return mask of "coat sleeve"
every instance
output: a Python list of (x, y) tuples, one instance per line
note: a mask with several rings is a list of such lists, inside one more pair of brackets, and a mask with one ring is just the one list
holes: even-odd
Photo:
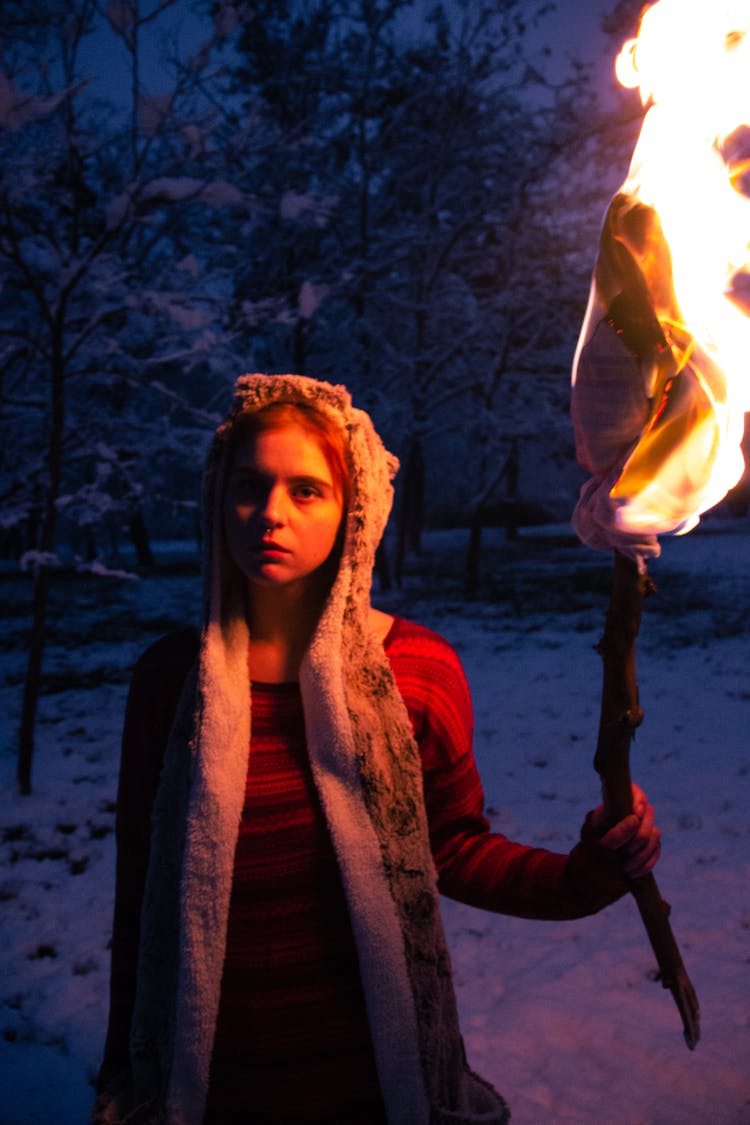
[(616, 858), (599, 846), (585, 825), (580, 842), (569, 855), (516, 843), (491, 829), (484, 810), (484, 794), (473, 752), (473, 721), (471, 697), (460, 661), (452, 647), (434, 632), (405, 624), (394, 632), (393, 642), (387, 649), (397, 683), (406, 704), (422, 760), (425, 799), (432, 849), (441, 892), (459, 901), (491, 911), (538, 919), (570, 919), (590, 914), (617, 900), (629, 889)]
[(144, 653), (135, 665), (127, 700), (122, 740), (116, 819), (116, 878), (114, 916), (111, 948), (110, 1011), (103, 1057), (96, 1088), (104, 1088), (129, 1066), (129, 1035), (134, 1003), (140, 927), (140, 913), (148, 861), (152, 810), (169, 733), (184, 679), (197, 654), (198, 636), (196, 631), (187, 629), (160, 639)]

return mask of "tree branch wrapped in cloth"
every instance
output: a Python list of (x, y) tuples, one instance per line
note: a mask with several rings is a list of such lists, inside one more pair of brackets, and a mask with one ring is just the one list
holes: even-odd
[[(606, 213), (587, 309), (574, 361), (571, 407), (579, 463), (592, 475), (582, 488), (571, 522), (584, 544), (615, 551), (613, 589), (601, 651), (604, 667), (601, 719), (595, 765), (602, 778), (606, 806), (614, 820), (630, 808), (629, 747), (641, 718), (634, 661), (643, 597), (652, 588), (646, 563), (660, 554), (659, 534), (684, 534), (737, 483), (744, 470), (740, 446), (750, 395), (747, 359), (750, 349), (747, 291), (750, 274), (750, 194), (747, 179), (750, 151), (750, 16), (746, 2), (708, 5), (697, 0), (660, 0), (645, 10), (637, 38), (626, 43), (616, 63), (621, 84), (640, 88), (642, 101), (649, 105), (626, 180)], [(698, 1003), (669, 926), (668, 912), (651, 875), (635, 881), (632, 888), (657, 957), (662, 982), (674, 993), (688, 1046), (695, 1047), (699, 1034)]]
[[(631, 740), (643, 717), (638, 695), (635, 644), (640, 625), (643, 596), (654, 590), (644, 560), (659, 554), (658, 539), (642, 513), (643, 494), (655, 486), (667, 495), (675, 461), (685, 456), (684, 435), (704, 409), (702, 385), (686, 349), (668, 343), (663, 325), (676, 325), (669, 253), (655, 212), (619, 194), (610, 205), (603, 229), (583, 343), (577, 358), (572, 403), (578, 460), (593, 476), (583, 489), (572, 519), (577, 533), (590, 547), (615, 549), (612, 591), (604, 635), (599, 647), (604, 669), (600, 725), (594, 766), (602, 779), (605, 806), (613, 823), (633, 810), (629, 758)], [(694, 1049), (699, 1037), (699, 1005), (669, 923), (669, 905), (662, 899), (653, 874), (633, 882), (632, 890), (657, 959), (662, 984), (672, 992), (681, 1015), (687, 1046)], [(648, 276), (641, 267), (648, 262)]]

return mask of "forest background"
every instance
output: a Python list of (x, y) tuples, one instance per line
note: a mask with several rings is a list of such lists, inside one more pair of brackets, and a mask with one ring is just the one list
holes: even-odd
[[(481, 529), (567, 518), (579, 481), (568, 414), (570, 363), (585, 305), (601, 215), (626, 170), (643, 111), (637, 95), (611, 96), (612, 80), (556, 50), (548, 38), (554, 5), (516, 0), (454, 0), (423, 4), (400, 0), (216, 0), (4, 0), (0, 13), (0, 553), (29, 574), (33, 589), (20, 744), (20, 787), (28, 789), (51, 584), (59, 574), (133, 574), (159, 565), (153, 539), (197, 538), (200, 456), (241, 372), (293, 370), (346, 384), (401, 460), (394, 530), (379, 564), (382, 585), (397, 580), (425, 525), (467, 528), (464, 589), (479, 588)], [(640, 0), (619, 0), (601, 22), (606, 56), (636, 31)], [(106, 81), (114, 51), (123, 81)]]

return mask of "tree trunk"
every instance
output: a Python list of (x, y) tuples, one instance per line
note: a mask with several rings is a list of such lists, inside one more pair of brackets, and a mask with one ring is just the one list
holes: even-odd
[(467, 551), (465, 568), (464, 589), (467, 596), (474, 597), (478, 593), (480, 572), (481, 542), (483, 523), (483, 512), (479, 506), (472, 515), (470, 526), (469, 542)]
[(418, 555), (421, 550), (421, 538), (424, 522), (424, 462), (421, 443), (419, 437), (413, 437), (406, 459), (398, 517), (395, 572), (397, 584), (401, 583), (405, 558), (408, 548)]
[(42, 508), (42, 504), (38, 489), (35, 487), (33, 500), (29, 510), (29, 515), (23, 526), (23, 533), (24, 537), (23, 548), (23, 552), (35, 550), (39, 549), (41, 540)]
[[(514, 438), (503, 472), (506, 484), (506, 495), (513, 502), (517, 501), (518, 497), (519, 469), (519, 455), (518, 440)], [(508, 507), (508, 512), (505, 530), (505, 537), (507, 542), (515, 542), (518, 538), (518, 524), (517, 520), (518, 506), (512, 502)]]
[(86, 526), (83, 531), (85, 546), (85, 556), (88, 563), (93, 563), (97, 556), (97, 551), (96, 538), (92, 527)]
[(293, 370), (296, 374), (305, 375), (306, 359), (306, 339), (307, 335), (306, 328), (306, 322), (300, 317), (298, 317), (294, 328), (293, 335), (292, 358)]
[(392, 589), (392, 584), (390, 568), (387, 550), (383, 541), (381, 541), (376, 550), (375, 561), (375, 571), (377, 575), (381, 592), (386, 592)]
[(34, 737), (37, 707), (40, 690), (42, 664), (45, 640), (45, 629), (50, 577), (49, 567), (40, 566), (35, 576), (34, 583), (32, 625), (29, 640), (19, 741), (19, 751), (17, 767), (17, 778), (21, 794), (27, 795), (31, 794), (31, 769), (34, 746)]
[[(50, 566), (44, 558), (35, 571), (32, 624), (29, 640), (18, 751), (17, 776), (21, 794), (28, 795), (31, 791), (31, 771), (34, 748), (35, 727), (46, 635), (46, 625), (50, 579)], [(52, 340), (50, 431), (47, 455), (48, 476), (39, 548), (43, 555), (53, 554), (55, 547), (57, 512), (57, 502), (59, 497), (62, 467), (64, 421), (64, 371), (62, 322), (60, 317), (53, 323)]]
[(135, 549), (138, 566), (143, 569), (152, 569), (156, 563), (150, 545), (149, 537), (142, 511), (139, 507), (132, 514), (129, 521), (129, 529), (131, 540)]

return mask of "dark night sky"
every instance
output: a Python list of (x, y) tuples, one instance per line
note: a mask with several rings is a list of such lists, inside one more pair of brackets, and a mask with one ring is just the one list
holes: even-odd
[[(614, 0), (561, 0), (556, 11), (546, 17), (538, 32), (539, 45), (549, 45), (562, 62), (573, 55), (595, 66), (602, 91), (612, 85), (614, 60), (611, 49), (600, 29), (601, 15), (612, 8)], [(188, 55), (197, 49), (204, 37), (207, 25), (188, 0), (161, 18), (156, 31), (143, 36), (142, 80), (147, 92), (157, 94), (169, 89), (169, 78), (160, 63), (161, 48), (166, 38), (176, 41), (181, 54)], [(129, 80), (125, 50), (107, 26), (86, 41), (83, 53), (84, 68), (92, 75), (92, 92), (117, 101), (117, 89), (127, 90)]]

